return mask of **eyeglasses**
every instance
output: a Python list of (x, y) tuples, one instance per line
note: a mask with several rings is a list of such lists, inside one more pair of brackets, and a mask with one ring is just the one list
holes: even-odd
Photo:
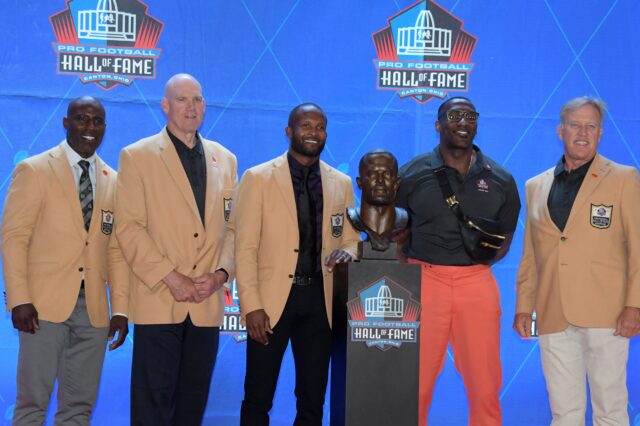
[(463, 118), (468, 122), (475, 123), (480, 115), (478, 112), (462, 110), (454, 110), (446, 112), (446, 116), (449, 122), (460, 122)]

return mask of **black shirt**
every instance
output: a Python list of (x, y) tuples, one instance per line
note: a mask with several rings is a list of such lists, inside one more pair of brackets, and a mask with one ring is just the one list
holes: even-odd
[(201, 220), (204, 227), (205, 221), (204, 217), (205, 213), (206, 185), (206, 167), (203, 147), (198, 133), (196, 133), (194, 147), (190, 148), (167, 129), (167, 132), (176, 150), (189, 181), (197, 206)]
[(565, 160), (563, 156), (556, 166), (554, 173), (554, 179), (547, 202), (548, 209), (552, 220), (561, 232), (564, 230), (575, 199), (587, 172), (593, 161), (593, 159), (587, 163), (572, 171), (565, 171)]
[[(400, 169), (401, 184), (396, 199), (396, 206), (407, 209), (410, 219), (410, 237), (402, 248), (406, 256), (434, 264), (467, 266), (475, 264), (464, 249), (460, 234), (458, 219), (445, 202), (437, 178), (432, 170), (444, 165), (438, 145), (433, 151), (416, 157)], [(515, 231), (521, 205), (516, 184), (511, 174), (484, 154), (474, 145), (476, 160), (464, 179), (455, 168), (446, 166), (446, 174), (462, 210), (466, 215), (495, 220), (500, 223), (500, 233), (509, 234)]]
[[(317, 255), (316, 268), (316, 272), (321, 272), (322, 232), (323, 198), (321, 177), (319, 165), (319, 160), (309, 167), (311, 169), (308, 180), (309, 191), (314, 204), (316, 216), (316, 251)], [(287, 157), (291, 175), (295, 199), (297, 204), (300, 191), (300, 187), (302, 182), (302, 170), (305, 166), (301, 165), (298, 161), (289, 154), (287, 154)]]

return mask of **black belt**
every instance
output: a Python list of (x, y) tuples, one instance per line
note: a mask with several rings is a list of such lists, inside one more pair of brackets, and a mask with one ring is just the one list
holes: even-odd
[(313, 274), (306, 276), (296, 274), (293, 278), (292, 283), (294, 285), (303, 286), (307, 286), (311, 285), (315, 282), (321, 281), (323, 277), (322, 272), (317, 272)]

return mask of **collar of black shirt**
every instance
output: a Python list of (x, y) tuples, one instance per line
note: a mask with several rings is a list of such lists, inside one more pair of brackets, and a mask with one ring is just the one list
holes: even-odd
[[(302, 176), (302, 169), (306, 167), (300, 163), (289, 153), (287, 153), (287, 157), (290, 170), (293, 175), (300, 177)], [(319, 174), (319, 165), (320, 161), (318, 160), (310, 166), (311, 174)]]
[(167, 126), (166, 130), (168, 135), (175, 147), (179, 155), (193, 152), (199, 154), (197, 155), (203, 156), (204, 154), (201, 139), (199, 134), (196, 130), (195, 140), (195, 144), (193, 148), (190, 148), (182, 141), (170, 131)]
[(578, 176), (582, 175), (583, 177), (587, 172), (593, 161), (595, 157), (590, 160), (590, 161), (583, 165), (578, 168), (571, 171), (566, 171), (564, 165), (565, 167), (565, 159), (564, 154), (557, 164), (554, 170), (554, 177), (556, 177), (564, 172), (565, 174), (569, 175), (569, 174)]
[[(483, 170), (485, 169), (490, 170), (490, 167), (488, 167), (485, 159), (479, 147), (474, 144), (472, 147), (476, 155), (476, 159), (469, 171), (469, 175), (476, 174), (479, 170)], [(434, 148), (432, 157), (431, 164), (432, 169), (436, 169), (444, 165), (445, 165), (438, 145)]]

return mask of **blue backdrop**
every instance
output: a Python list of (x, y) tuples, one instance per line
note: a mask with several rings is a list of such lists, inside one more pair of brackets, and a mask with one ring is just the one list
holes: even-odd
[[(388, 26), (388, 19), (415, 4), (414, 0), (341, 1), (281, 0), (232, 0), (146, 1), (148, 17), (138, 20), (144, 66), (128, 86), (117, 84), (107, 89), (62, 71), (55, 43), (74, 45), (64, 14), (49, 18), (67, 9), (65, 0), (5, 0), (0, 35), (0, 199), (3, 203), (15, 162), (56, 145), (65, 135), (61, 124), (69, 99), (87, 93), (101, 98), (106, 106), (108, 129), (99, 154), (115, 168), (121, 147), (160, 130), (165, 120), (159, 106), (165, 80), (175, 73), (186, 71), (196, 76), (203, 84), (208, 109), (201, 130), (206, 137), (218, 140), (237, 154), (240, 171), (283, 153), (287, 146), (284, 130), (289, 110), (302, 101), (313, 101), (324, 107), (329, 119), (329, 139), (322, 159), (354, 177), (361, 154), (377, 146), (393, 151), (402, 163), (438, 143), (433, 123), (439, 99), (421, 103), (387, 90), (377, 90), (374, 60), (379, 56), (372, 35)], [(507, 1), (439, 0), (441, 6), (464, 23), (463, 29), (478, 41), (467, 62), (474, 63), (468, 78), (468, 93), (481, 113), (476, 143), (514, 174), (523, 198), (525, 180), (556, 163), (562, 152), (555, 130), (561, 105), (570, 98), (587, 94), (601, 96), (609, 105), (600, 152), (613, 160), (638, 167), (640, 122), (638, 111), (640, 60), (637, 49), (640, 2), (629, 0), (525, 0)], [(536, 340), (521, 341), (512, 330), (515, 276), (522, 249), (524, 208), (509, 256), (493, 268), (500, 284), (503, 312), (501, 344), (503, 372), (502, 402), (505, 425), (542, 425), (551, 422)], [(205, 424), (237, 425), (244, 373), (245, 346), (230, 336), (222, 336)], [(127, 424), (131, 349), (131, 341), (107, 356), (93, 423), (97, 425)], [(430, 417), (433, 425), (466, 424), (467, 410), (462, 382), (449, 355), (436, 389)], [(9, 424), (15, 398), (15, 376), (18, 340), (7, 313), (0, 313), (0, 423)], [(294, 412), (292, 356), (287, 352), (272, 416), (274, 426), (290, 424)], [(631, 343), (628, 376), (632, 424), (640, 424), (640, 348), (636, 338)], [(97, 0), (74, 0), (74, 8), (96, 7)]]

